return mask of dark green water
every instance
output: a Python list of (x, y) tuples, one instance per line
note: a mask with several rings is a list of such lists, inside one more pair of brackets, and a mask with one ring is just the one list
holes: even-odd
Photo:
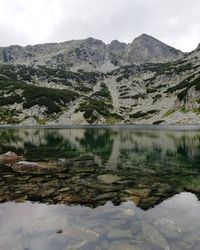
[(85, 128), (81, 129), (0, 129), (1, 154), (11, 151), (23, 156), (24, 160), (38, 162), (44, 166), (52, 166), (39, 171), (31, 171), (16, 172), (10, 167), (1, 164), (0, 179), (0, 249), (4, 250), (21, 249), (27, 250), (94, 249), (145, 249), (200, 249), (200, 205), (198, 199), (200, 195), (200, 131), (190, 131), (142, 130), (131, 128)]

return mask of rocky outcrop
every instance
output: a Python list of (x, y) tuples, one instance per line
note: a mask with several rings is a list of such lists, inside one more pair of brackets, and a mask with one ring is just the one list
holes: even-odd
[(0, 155), (0, 164), (8, 166), (11, 166), (17, 162), (21, 159), (22, 159), (22, 157), (17, 155), (17, 154), (14, 153), (10, 151), (7, 152), (7, 153)]

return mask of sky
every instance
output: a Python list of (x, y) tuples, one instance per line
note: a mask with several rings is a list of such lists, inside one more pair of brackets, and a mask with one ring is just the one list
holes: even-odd
[(107, 43), (116, 39), (123, 42), (132, 42), (134, 38), (144, 33), (152, 36), (176, 48), (186, 51), (190, 51), (196, 48), (200, 41), (200, 0), (0, 0), (0, 46), (7, 46), (13, 44), (25, 45), (52, 42), (60, 42), (75, 39), (83, 39), (89, 37), (100, 39)]

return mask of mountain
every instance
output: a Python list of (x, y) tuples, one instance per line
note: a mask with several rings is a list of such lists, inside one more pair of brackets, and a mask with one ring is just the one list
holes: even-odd
[(159, 62), (168, 61), (184, 54), (180, 51), (175, 49), (161, 42), (150, 36), (144, 34), (137, 38), (130, 44), (121, 43), (116, 40), (112, 41), (110, 44), (106, 44), (100, 40), (90, 38), (83, 40), (79, 40), (60, 43), (45, 44), (39, 45), (22, 47), (20, 46), (13, 46), (2, 48), (0, 48), (0, 62), (8, 64), (22, 64), (34, 66), (39, 65), (44, 65), (48, 67), (58, 68), (63, 68), (69, 70), (76, 70), (81, 69), (89, 71), (103, 71), (103, 72), (112, 70), (120, 66), (129, 65), (134, 63), (138, 64), (150, 62)]
[(128, 54), (128, 60), (129, 64), (136, 63), (140, 64), (143, 63), (154, 62), (158, 62), (169, 61), (169, 60), (177, 57), (182, 55), (182, 52), (169, 46), (150, 36), (145, 34), (142, 34), (142, 35), (135, 39), (130, 46)]
[(50, 125), (111, 124), (200, 124), (200, 47), (189, 53), (184, 53), (166, 45), (147, 35), (142, 35), (129, 44), (122, 43), (116, 40), (107, 45), (101, 41), (92, 38), (55, 44), (47, 44), (23, 47), (15, 46), (0, 49), (1, 58), (0, 71), (0, 125), (12, 124), (31, 125), (35, 124)]

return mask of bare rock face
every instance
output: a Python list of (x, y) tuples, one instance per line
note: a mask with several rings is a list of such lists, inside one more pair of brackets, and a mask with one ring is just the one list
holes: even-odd
[(116, 40), (107, 45), (103, 41), (92, 38), (88, 38), (83, 40), (79, 40), (60, 43), (53, 43), (30, 46), (23, 47), (19, 46), (13, 46), (2, 48), (0, 48), (0, 62), (8, 64), (10, 63), (15, 64), (27, 64), (32, 66), (43, 65), (56, 68), (61, 66), (70, 69), (98, 70), (104, 65), (112, 64), (113, 66), (129, 65), (135, 63), (139, 64), (149, 62), (155, 62), (166, 61), (184, 54), (182, 52), (171, 47), (147, 35), (142, 35), (134, 40), (132, 44), (122, 43)]
[(0, 155), (0, 164), (6, 165), (7, 166), (11, 166), (21, 159), (22, 159), (22, 157), (17, 155), (17, 154), (14, 153), (10, 151), (7, 152), (7, 153)]
[(159, 62), (163, 62), (177, 57), (182, 55), (182, 52), (171, 47), (148, 35), (144, 34), (134, 40), (130, 46), (130, 48), (128, 56), (128, 61), (130, 64), (133, 63), (142, 64), (140, 63)]

